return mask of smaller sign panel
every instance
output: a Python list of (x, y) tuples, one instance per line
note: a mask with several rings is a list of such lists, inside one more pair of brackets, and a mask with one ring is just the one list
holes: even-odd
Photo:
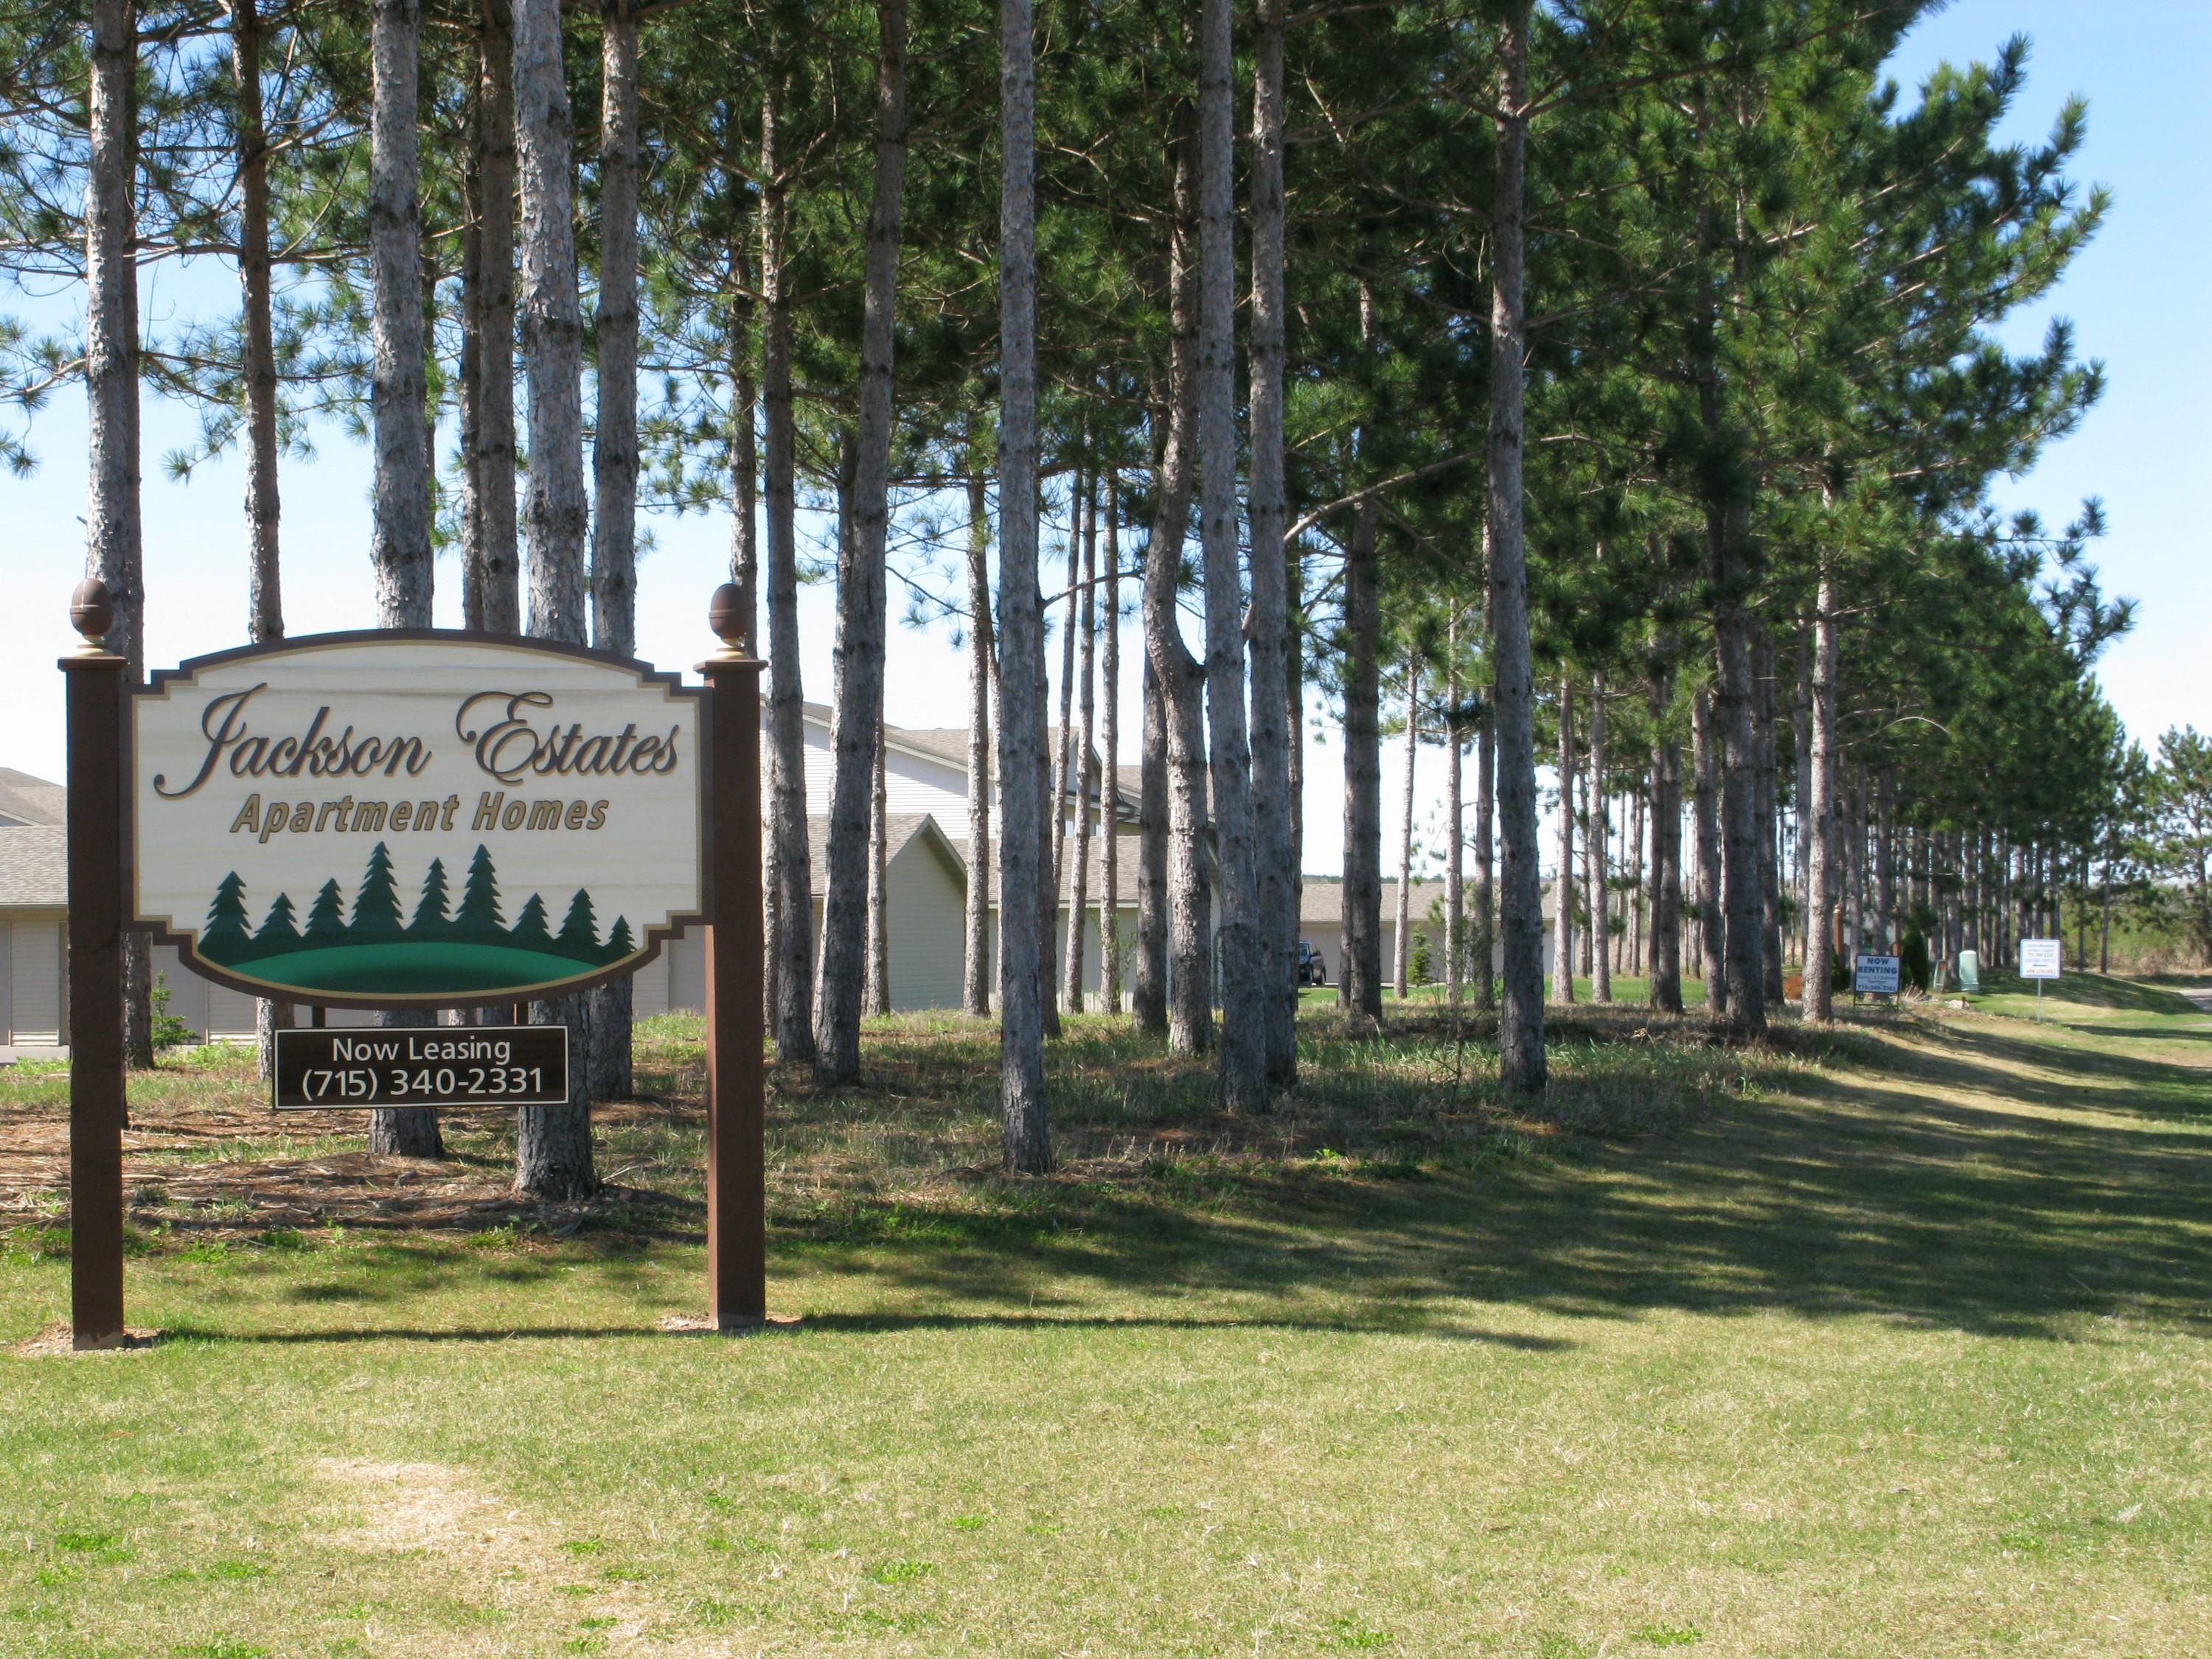
[(1859, 993), (1870, 994), (1898, 994), (1901, 985), (1901, 958), (1896, 956), (1860, 954), (1856, 957), (1855, 988)]
[(2058, 980), (2061, 976), (2062, 941), (2056, 939), (2022, 939), (2020, 943), (2020, 972), (2022, 978), (2031, 980)]
[(272, 1104), (276, 1110), (358, 1109), (422, 1107), (504, 1107), (563, 1104), (568, 1101), (568, 1027), (558, 1025), (300, 1029), (276, 1030)]

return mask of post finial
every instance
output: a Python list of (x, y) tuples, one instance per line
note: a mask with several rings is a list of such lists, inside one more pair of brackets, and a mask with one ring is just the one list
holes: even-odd
[(722, 642), (722, 655), (728, 657), (743, 657), (744, 609), (740, 590), (734, 582), (723, 582), (714, 592), (708, 607), (708, 620), (711, 629)]
[(103, 580), (94, 576), (80, 582), (72, 592), (70, 613), (72, 624), (85, 641), (86, 649), (96, 649), (115, 623), (116, 611), (112, 594)]

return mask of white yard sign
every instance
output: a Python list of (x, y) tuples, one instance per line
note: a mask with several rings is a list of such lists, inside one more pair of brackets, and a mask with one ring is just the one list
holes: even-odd
[(511, 1000), (574, 987), (635, 968), (703, 907), (702, 702), (672, 677), (582, 650), (461, 635), (398, 631), (326, 635), (203, 657), (158, 675), (131, 701), (130, 805), (135, 820), (131, 908), (183, 946), (195, 969), (242, 988), (303, 1002), (377, 1006)]
[(2021, 939), (2020, 943), (2020, 972), (2022, 978), (2037, 981), (2055, 980), (2061, 978), (2062, 941), (2056, 939)]
[(1895, 956), (1861, 954), (1856, 957), (1854, 986), (1857, 993), (1871, 994), (1898, 994), (1901, 985), (1901, 959)]

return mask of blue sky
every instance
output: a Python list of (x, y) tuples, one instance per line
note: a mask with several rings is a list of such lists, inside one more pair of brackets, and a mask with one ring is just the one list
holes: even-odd
[[(1986, 58), (2014, 32), (2033, 39), (2028, 87), (2014, 114), (2014, 137), (2039, 139), (2069, 93), (2089, 99), (2088, 137), (2077, 176), (2111, 187), (2116, 201), (2105, 229), (2048, 303), (2008, 325), (2008, 338), (2023, 348), (2037, 340), (2052, 313), (2074, 319), (2081, 351), (2106, 362), (2111, 388), (2079, 433), (2046, 454), (2033, 475), (2000, 484), (1999, 501), (2064, 522), (2087, 495), (2105, 501), (2112, 532), (2094, 550), (2109, 591), (2141, 600), (2136, 629), (2100, 665), (2106, 690), (2131, 732), (2148, 743), (2169, 724), (2212, 724), (2212, 568), (2187, 479), (2203, 477), (2212, 445), (2212, 330), (2203, 312), (2212, 232), (2202, 169), (2212, 149), (2212, 107), (2202, 83), (2212, 52), (2212, 7), (2197, 0), (1962, 0), (1916, 30), (1892, 66), (1909, 90), (1936, 60)], [(0, 765), (61, 775), (60, 680), (52, 659), (70, 647), (65, 598), (82, 571), (84, 428), (82, 393), (70, 387), (40, 414), (32, 440), (44, 463), (29, 481), (0, 477), (0, 510), (10, 550), (0, 564), (0, 605), (18, 647), (0, 656)], [(160, 456), (190, 436), (188, 416), (149, 400), (146, 413), (149, 661), (159, 665), (244, 638), (243, 475), (234, 459), (205, 466), (188, 486), (162, 477)], [(288, 462), (283, 477), (285, 612), (292, 633), (358, 626), (370, 615), (366, 453), (335, 431), (324, 431), (314, 463)], [(649, 660), (688, 667), (712, 646), (703, 620), (706, 598), (727, 569), (728, 521), (720, 515), (648, 522), (657, 544), (640, 571), (640, 651)], [(957, 726), (965, 721), (965, 667), (944, 631), (898, 631), (890, 645), (890, 719), (906, 726)], [(1322, 873), (1340, 868), (1340, 751), (1331, 744), (1308, 755), (1307, 868)], [(144, 297), (149, 319), (233, 303), (228, 280), (156, 273)], [(828, 691), (834, 596), (817, 586), (802, 598), (805, 679), (817, 699)], [(1394, 745), (1385, 761), (1386, 860), (1395, 859), (1403, 749)], [(47, 316), (82, 299), (70, 294), (0, 300), (0, 311)], [(458, 624), (458, 572), (441, 567), (438, 619)], [(1122, 730), (1136, 732), (1133, 662)], [(1441, 765), (1431, 751), (1421, 763), (1440, 786)]]

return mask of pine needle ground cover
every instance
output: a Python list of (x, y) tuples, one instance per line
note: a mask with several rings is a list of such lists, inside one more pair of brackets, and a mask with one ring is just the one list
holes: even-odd
[(771, 1298), (799, 1328), (737, 1342), (665, 1328), (700, 1307), (696, 1025), (653, 1021), (640, 1048), (641, 1099), (605, 1115), (602, 1199), (568, 1211), (518, 1209), (501, 1193), (512, 1135), (495, 1118), (451, 1119), (447, 1166), (368, 1161), (347, 1118), (270, 1122), (241, 1054), (191, 1053), (134, 1085), (131, 1319), (166, 1334), (147, 1351), (75, 1358), (20, 1348), (66, 1314), (58, 1075), (20, 1066), (0, 1079), (0, 1653), (33, 1655), (997, 1654), (2178, 1655), (2212, 1651), (2212, 1347), (2207, 1347), (2212, 1022), (2163, 987), (2068, 979), (2034, 1022), (2016, 992), (1735, 1054), (1635, 1010), (1578, 1010), (1560, 1022), (1552, 1104), (1534, 1115), (1495, 1097), (1485, 1029), (1420, 1013), (1366, 1041), (1312, 1013), (1297, 1109), (1256, 1123), (1213, 1115), (1206, 1074), (1101, 1021), (1076, 1020), (1053, 1057), (1061, 1174), (1036, 1183), (996, 1178), (993, 1041), (965, 1021), (890, 1021), (870, 1031), (868, 1087), (828, 1094), (779, 1077), (772, 1139)]

